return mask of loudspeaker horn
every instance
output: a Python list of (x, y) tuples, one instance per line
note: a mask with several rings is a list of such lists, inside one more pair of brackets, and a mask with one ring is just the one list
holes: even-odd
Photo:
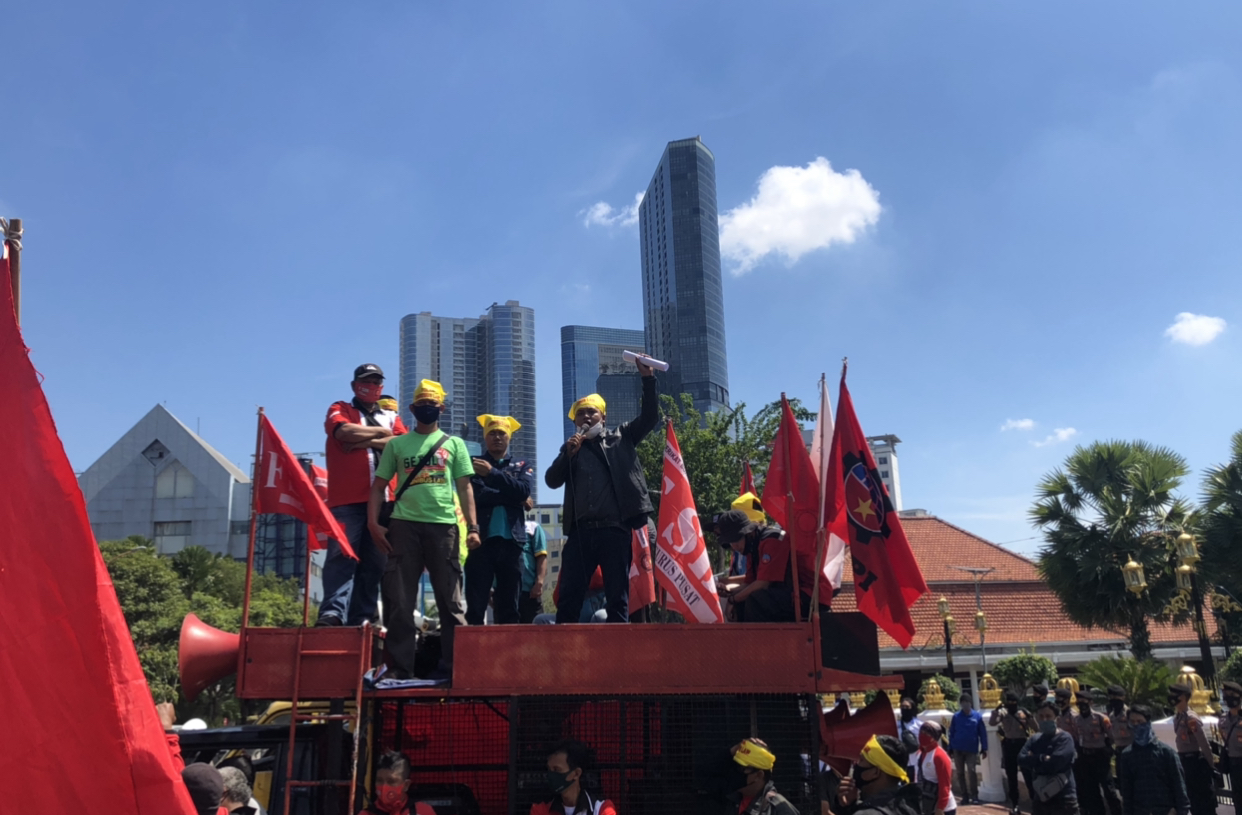
[(820, 758), (842, 776), (849, 773), (851, 765), (856, 761), (863, 747), (874, 736), (880, 735), (899, 736), (894, 711), (886, 694), (880, 692), (873, 702), (860, 711), (846, 718), (840, 718), (840, 706), (824, 716), (825, 721), (830, 716), (837, 720), (829, 724), (821, 719), (821, 737)]
[(215, 682), (236, 672), (240, 641), (239, 635), (217, 629), (204, 623), (191, 612), (183, 621), (179, 641), (178, 667), (183, 692), (187, 700), (192, 701), (207, 687)]

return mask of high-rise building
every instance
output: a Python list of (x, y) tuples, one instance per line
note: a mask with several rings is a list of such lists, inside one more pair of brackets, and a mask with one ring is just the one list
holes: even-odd
[(516, 300), (493, 305), (479, 318), (454, 318), (434, 316), (429, 312), (408, 315), (400, 321), (399, 390), (403, 421), (412, 428), (414, 421), (408, 409), (419, 381), (425, 378), (442, 383), (448, 395), (440, 423), (441, 428), (465, 439), (472, 453), (480, 451), (484, 433), (475, 418), (484, 413), (513, 416), (523, 427), (512, 439), (511, 454), (537, 467), (536, 454), (534, 311)]
[(641, 399), (641, 378), (633, 362), (622, 360), (622, 353), (627, 350), (646, 354), (644, 332), (640, 330), (571, 325), (561, 327), (563, 411), (566, 438), (574, 432), (574, 425), (568, 418), (568, 410), (577, 399), (591, 393), (598, 393), (604, 398), (611, 424), (619, 424), (638, 416)]
[(713, 153), (697, 137), (668, 143), (639, 208), (640, 242), (643, 275), (644, 323), (647, 353), (670, 363), (669, 373), (661, 376), (664, 393), (690, 393), (698, 410), (705, 412), (729, 408), (729, 399), (715, 177)]

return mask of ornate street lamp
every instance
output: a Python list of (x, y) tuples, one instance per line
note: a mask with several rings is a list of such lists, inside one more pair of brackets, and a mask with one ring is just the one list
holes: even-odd
[(1194, 566), (1201, 559), (1194, 536), (1183, 532), (1176, 540), (1176, 549), (1179, 557), (1184, 565)]
[(980, 608), (975, 615), (975, 627), (979, 634), (982, 666), (982, 672), (984, 676), (988, 675), (988, 671), (986, 657), (985, 638), (987, 627), (987, 621), (983, 611)]
[(1143, 567), (1131, 558), (1122, 568), (1126, 589), (1137, 596), (1142, 594), (1147, 588)]
[(948, 677), (952, 679), (955, 674), (952, 658), (952, 637), (956, 629), (954, 618), (950, 615), (949, 601), (943, 596), (936, 602), (943, 624)]
[(1199, 643), (1203, 668), (1202, 678), (1208, 686), (1215, 687), (1215, 667), (1210, 644), (1207, 634), (1203, 608), (1203, 599), (1198, 587), (1195, 566), (1201, 559), (1194, 536), (1184, 532), (1176, 538), (1175, 547), (1181, 563), (1175, 570), (1178, 589), (1189, 594), (1195, 613), (1195, 628)]

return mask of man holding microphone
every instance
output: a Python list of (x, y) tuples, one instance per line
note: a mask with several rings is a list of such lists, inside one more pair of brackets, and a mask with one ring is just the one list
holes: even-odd
[(632, 530), (646, 524), (653, 507), (636, 447), (655, 427), (659, 418), (657, 387), (653, 370), (639, 358), (634, 361), (642, 377), (643, 391), (640, 416), (616, 429), (606, 429), (606, 403), (597, 393), (576, 400), (568, 415), (577, 428), (545, 473), (545, 483), (554, 490), (565, 485), (564, 510), (567, 541), (562, 553), (557, 624), (577, 623), (591, 574), (599, 567), (604, 578), (608, 622), (627, 622), (629, 572), (632, 557), (631, 538)]

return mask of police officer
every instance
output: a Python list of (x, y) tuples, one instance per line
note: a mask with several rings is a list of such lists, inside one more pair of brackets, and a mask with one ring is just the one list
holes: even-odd
[(1076, 720), (1079, 748), (1077, 785), (1079, 802), (1083, 815), (1103, 815), (1105, 804), (1110, 815), (1121, 815), (1121, 802), (1111, 775), (1111, 762), (1113, 751), (1110, 720), (1106, 715), (1093, 711), (1091, 705), (1092, 694), (1086, 690), (1078, 692), (1077, 699), (1079, 715)]
[(1213, 815), (1216, 811), (1216, 796), (1213, 780), (1214, 765), (1210, 745), (1200, 717), (1189, 706), (1191, 691), (1187, 686), (1175, 684), (1168, 686), (1168, 702), (1174, 709), (1175, 747), (1182, 765), (1187, 788), (1190, 799), (1192, 815)]
[(1133, 743), (1133, 730), (1129, 721), (1126, 690), (1118, 685), (1109, 685), (1106, 694), (1106, 708), (1111, 724), (1110, 734), (1116, 759), (1115, 764), (1115, 771), (1116, 787), (1120, 794), (1121, 786), (1121, 753)]
[(1018, 787), (1018, 755), (1028, 739), (1034, 732), (1034, 718), (1026, 711), (1019, 707), (1017, 694), (1012, 691), (1006, 691), (1003, 705), (997, 707), (991, 714), (989, 724), (997, 728), (1001, 738), (1002, 756), (1002, 766), (1006, 775), (1011, 814), (1019, 812), (1020, 791)]
[(1222, 682), (1222, 693), (1227, 713), (1219, 720), (1218, 728), (1225, 745), (1223, 764), (1228, 765), (1221, 768), (1229, 773), (1231, 789), (1235, 791), (1242, 791), (1242, 684), (1230, 681)]

